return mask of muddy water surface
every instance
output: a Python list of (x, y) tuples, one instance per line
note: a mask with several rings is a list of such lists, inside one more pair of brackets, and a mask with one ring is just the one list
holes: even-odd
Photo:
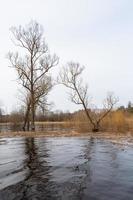
[(72, 138), (61, 137), (59, 138), (4, 138), (0, 139), (0, 200), (39, 200), (51, 199), (76, 200), (80, 199), (93, 200), (133, 200), (133, 147), (131, 146), (125, 147), (117, 146), (106, 140), (90, 139), (86, 137)]

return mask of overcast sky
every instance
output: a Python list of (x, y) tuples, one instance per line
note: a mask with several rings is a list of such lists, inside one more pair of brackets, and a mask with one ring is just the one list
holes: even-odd
[[(6, 55), (10, 49), (10, 51), (15, 50), (11, 40), (12, 36), (9, 30), (11, 26), (15, 26), (28, 24), (31, 19), (35, 20), (39, 23), (43, 25), (46, 40), (52, 53), (55, 52), (60, 58), (60, 64), (54, 72), (54, 76), (56, 75), (60, 67), (68, 61), (75, 61), (85, 65), (84, 80), (88, 83), (90, 96), (93, 96), (93, 102), (100, 106), (103, 99), (108, 91), (114, 91), (115, 95), (119, 97), (119, 104), (123, 104), (126, 105), (129, 100), (133, 101), (133, 0), (20, 0), (3, 0), (0, 5), (0, 74), (0, 103), (7, 112), (18, 107), (21, 103), (18, 99), (18, 89), (19, 87), (15, 81), (16, 77), (14, 70), (8, 67), (10, 62), (6, 59)], [(55, 105), (53, 109), (55, 110), (59, 109), (64, 111), (68, 110), (72, 111), (79, 108), (69, 102), (66, 89), (60, 86), (56, 86), (49, 96), (49, 101), (54, 101)]]

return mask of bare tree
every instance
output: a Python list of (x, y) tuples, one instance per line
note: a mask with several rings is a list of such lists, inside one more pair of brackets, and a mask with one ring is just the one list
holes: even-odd
[[(51, 77), (45, 76), (45, 78), (40, 84), (39, 82), (39, 86), (37, 90), (36, 89), (35, 98), (35, 108), (34, 108), (36, 112), (37, 107), (41, 108), (42, 111), (43, 109), (43, 113), (44, 112), (49, 104), (47, 102), (47, 96), (49, 92), (52, 88), (53, 85), (52, 84)], [(25, 101), (26, 109), (25, 117), (24, 121), (23, 130), (25, 130), (27, 124), (27, 130), (29, 130), (30, 113), (31, 106), (31, 102), (28, 94), (27, 93), (26, 103)]]
[(79, 63), (69, 62), (66, 67), (63, 68), (59, 75), (58, 79), (58, 83), (60, 83), (70, 89), (70, 100), (74, 103), (78, 105), (82, 105), (86, 114), (86, 115), (90, 122), (93, 128), (92, 127), (92, 131), (96, 132), (99, 131), (101, 121), (110, 113), (116, 103), (117, 103), (118, 99), (111, 93), (108, 94), (107, 97), (104, 102), (104, 109), (103, 107), (102, 112), (98, 113), (98, 115), (94, 114), (93, 110), (89, 107), (89, 101), (88, 90), (88, 86), (85, 84), (83, 84), (83, 81), (81, 77), (80, 77), (84, 69), (84, 66), (81, 66)]
[(29, 97), (28, 104), (30, 104), (29, 109), (31, 112), (31, 128), (34, 132), (35, 128), (35, 115), (36, 105), (39, 104), (44, 93), (46, 94), (45, 89), (46, 88), (45, 81), (46, 77), (51, 76), (49, 75), (48, 74), (49, 70), (58, 64), (58, 57), (55, 55), (51, 56), (47, 45), (45, 42), (43, 35), (43, 31), (42, 26), (37, 23), (37, 22), (32, 21), (25, 27), (19, 26), (18, 28), (14, 27), (11, 28), (11, 31), (15, 39), (15, 45), (23, 49), (22, 54), (23, 56), (19, 56), (18, 52), (16, 53), (8, 53), (8, 57), (11, 63), (11, 66), (14, 67), (17, 72), (19, 83), (25, 88), (27, 92)]

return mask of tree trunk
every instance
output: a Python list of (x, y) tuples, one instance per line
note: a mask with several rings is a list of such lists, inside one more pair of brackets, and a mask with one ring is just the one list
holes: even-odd
[(33, 78), (34, 74), (33, 63), (33, 50), (31, 53), (31, 130), (34, 131), (35, 131), (35, 106), (34, 91), (34, 83), (32, 82), (34, 82)]
[(100, 126), (100, 125), (97, 121), (93, 127), (92, 132), (99, 132)]
[(26, 129), (26, 124), (27, 126), (27, 131), (29, 131), (29, 120), (30, 106), (30, 102), (27, 106), (26, 112), (24, 120), (23, 130), (25, 131)]
[(35, 111), (34, 98), (34, 94), (31, 94), (31, 130), (34, 131), (35, 131)]

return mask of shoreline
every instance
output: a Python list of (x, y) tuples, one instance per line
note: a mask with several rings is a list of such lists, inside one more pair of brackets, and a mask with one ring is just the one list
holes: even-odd
[(95, 133), (91, 132), (81, 133), (77, 131), (74, 130), (70, 131), (63, 130), (61, 131), (48, 131), (44, 132), (38, 131), (33, 132), (31, 131), (27, 132), (27, 131), (7, 132), (1, 132), (0, 134), (0, 138), (4, 138), (23, 137), (87, 137), (95, 139), (105, 139), (110, 140), (115, 142), (116, 141), (121, 143), (122, 141), (126, 141), (132, 143), (133, 143), (133, 133), (129, 132), (125, 133), (109, 132), (99, 132)]
[(118, 146), (124, 150), (126, 147), (130, 147), (133, 148), (133, 134), (131, 133), (118, 133), (102, 132), (94, 133), (90, 132), (86, 133), (80, 133), (76, 131), (69, 131), (69, 134), (68, 131), (59, 131), (61, 132), (53, 131), (48, 131), (44, 133), (45, 132), (24, 132), (20, 131), (18, 132), (6, 132), (0, 133), (0, 142), (2, 139), (15, 138), (58, 138), (70, 138), (75, 137), (80, 138), (84, 138), (92, 140), (105, 140), (112, 143), (113, 145), (117, 145)]

